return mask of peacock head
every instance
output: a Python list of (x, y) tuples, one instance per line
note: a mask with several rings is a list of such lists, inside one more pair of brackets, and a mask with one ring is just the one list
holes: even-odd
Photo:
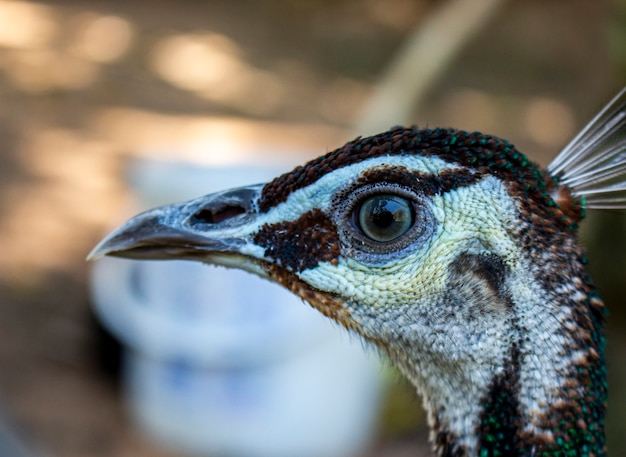
[(370, 138), (359, 138), (268, 183), (231, 190), (152, 210), (133, 218), (102, 241), (89, 256), (94, 259), (105, 255), (144, 259), (189, 259), (247, 270), (285, 286), (327, 316), (376, 345), (396, 363), (422, 394), (429, 417), (434, 445), (441, 455), (550, 455), (561, 450), (588, 449), (575, 455), (603, 455), (603, 422), (606, 393), (602, 328), (604, 308), (587, 274), (585, 257), (576, 240), (577, 228), (587, 208), (624, 205), (623, 188), (614, 181), (624, 176), (623, 140), (617, 149), (614, 141), (626, 124), (622, 117), (607, 130), (607, 120), (622, 114), (626, 97), (623, 91), (545, 170), (532, 163), (510, 143), (497, 137), (451, 129), (418, 130), (398, 128)]

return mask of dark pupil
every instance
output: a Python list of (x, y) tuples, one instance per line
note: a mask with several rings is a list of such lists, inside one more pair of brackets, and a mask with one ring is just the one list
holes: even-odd
[(386, 228), (395, 222), (396, 218), (394, 214), (398, 209), (398, 205), (393, 201), (382, 199), (382, 198), (375, 202), (371, 211), (370, 216), (371, 222), (381, 228)]
[(413, 216), (409, 202), (405, 199), (394, 195), (378, 195), (365, 200), (360, 208), (358, 216), (359, 224), (364, 234), (373, 240), (383, 242), (395, 239), (407, 232), (413, 223)]

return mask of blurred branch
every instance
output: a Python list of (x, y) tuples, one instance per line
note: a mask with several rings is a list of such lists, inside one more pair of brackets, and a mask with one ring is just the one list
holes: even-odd
[(420, 24), (408, 38), (404, 46), (398, 53), (382, 78), (356, 126), (357, 135), (364, 135), (376, 133), (387, 129), (393, 125), (405, 124), (410, 121), (410, 116), (419, 106), (428, 90), (456, 56), (462, 47), (471, 37), (485, 26), (494, 14), (496, 10), (506, 0), (450, 0), (441, 6), (424, 24)]

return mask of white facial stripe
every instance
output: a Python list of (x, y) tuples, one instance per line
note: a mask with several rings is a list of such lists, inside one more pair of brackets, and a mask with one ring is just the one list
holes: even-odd
[(457, 165), (446, 162), (436, 157), (408, 156), (384, 156), (369, 159), (339, 169), (327, 174), (314, 183), (301, 189), (294, 191), (287, 200), (260, 217), (259, 221), (262, 225), (296, 220), (303, 214), (316, 208), (325, 209), (329, 207), (334, 194), (354, 181), (365, 170), (386, 165), (401, 166), (413, 171), (429, 174), (434, 174), (447, 169), (459, 169)]

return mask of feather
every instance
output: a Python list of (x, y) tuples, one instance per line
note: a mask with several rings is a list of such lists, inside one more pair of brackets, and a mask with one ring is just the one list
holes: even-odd
[(557, 156), (548, 167), (548, 171), (563, 184), (568, 186), (573, 194), (583, 198), (585, 208), (594, 209), (626, 209), (626, 86), (591, 120)]

